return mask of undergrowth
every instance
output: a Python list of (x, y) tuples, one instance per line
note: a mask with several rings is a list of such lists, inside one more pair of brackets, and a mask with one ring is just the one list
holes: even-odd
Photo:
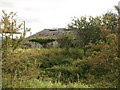
[[(65, 49), (57, 48), (53, 48), (49, 49), (19, 49), (14, 51), (16, 52), (9, 52), (6, 59), (3, 60), (3, 65), (2, 69), (3, 77), (3, 87), (26, 88), (61, 88), (95, 88), (113, 88), (117, 87), (118, 81), (119, 72), (118, 68), (120, 64), (119, 62), (119, 58), (111, 57), (113, 58), (108, 58), (107, 54), (102, 53), (98, 52), (97, 55), (92, 56), (84, 57), (84, 51), (80, 49), (77, 50), (73, 49), (74, 48), (69, 49), (70, 54), (69, 52), (66, 56)], [(74, 52), (77, 51), (78, 55), (80, 54), (81, 55), (76, 58), (76, 57), (77, 56), (72, 53), (76, 53)]]

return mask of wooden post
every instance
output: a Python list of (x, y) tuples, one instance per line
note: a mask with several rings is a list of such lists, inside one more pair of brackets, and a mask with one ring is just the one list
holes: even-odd
[(13, 26), (13, 21), (12, 24), (12, 31), (11, 29), (12, 33), (11, 31), (12, 37), (12, 48), (13, 46), (13, 42), (14, 44), (13, 39), (13, 31), (14, 27)]
[(25, 20), (24, 23), (24, 29), (23, 36), (24, 38), (26, 33), (25, 28), (26, 30), (25, 24)]

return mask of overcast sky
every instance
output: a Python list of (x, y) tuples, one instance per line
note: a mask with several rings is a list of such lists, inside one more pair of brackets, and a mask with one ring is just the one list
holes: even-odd
[(117, 5), (118, 1), (120, 1), (120, 0), (0, 0), (0, 17), (1, 15), (1, 10), (4, 10), (8, 12), (13, 11), (13, 12), (17, 12), (17, 17), (18, 21), (26, 21), (26, 26), (30, 28), (31, 28), (32, 34), (33, 34), (46, 28), (62, 28), (67, 27), (67, 24), (71, 22), (72, 18), (72, 17), (89, 16), (98, 16), (104, 14), (106, 12), (111, 10), (114, 11), (114, 5)]

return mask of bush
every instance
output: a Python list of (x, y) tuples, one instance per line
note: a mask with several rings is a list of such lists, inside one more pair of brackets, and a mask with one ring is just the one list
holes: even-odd
[[(51, 78), (51, 82), (55, 83), (55, 86), (59, 85), (61, 83), (65, 84), (72, 83), (77, 83), (76, 86), (77, 87), (80, 85), (76, 82), (83, 80), (81, 81), (85, 83), (83, 84), (86, 84), (103, 83), (101, 82), (107, 83), (108, 87), (116, 86), (117, 81), (119, 74), (118, 66), (119, 68), (119, 65), (120, 67), (119, 58), (115, 57), (109, 58), (107, 54), (105, 54), (101, 51), (102, 52), (96, 52), (98, 53), (93, 55), (85, 58), (80, 59), (79, 57), (79, 55), (77, 59), (75, 59), (79, 53), (83, 53), (83, 50), (80, 49), (80, 52), (78, 49), (77, 55), (72, 55), (77, 49), (70, 48), (69, 51), (71, 51), (68, 55), (64, 55), (64, 49), (59, 49), (61, 48), (55, 49), (28, 49), (27, 50), (23, 49), (16, 50), (13, 52), (9, 52), (8, 57), (4, 60), (3, 61), (3, 87), (19, 86), (18, 82), (24, 83), (25, 81), (25, 80), (29, 80), (38, 79), (41, 81), (43, 80), (40, 78), (44, 78), (45, 79), (47, 77)], [(59, 81), (60, 83), (56, 85), (56, 81)], [(25, 82), (27, 83), (33, 82), (31, 80), (30, 82)], [(84, 57), (85, 56), (80, 56), (80, 57)], [(99, 87), (102, 87), (102, 85), (100, 84), (101, 86)], [(43, 87), (47, 87), (49, 86), (45, 86)], [(71, 85), (72, 86), (67, 86), (69, 87), (73, 86)], [(114, 82), (113, 84), (111, 83)]]
[(79, 59), (77, 58), (82, 59), (83, 59), (84, 55), (84, 50), (83, 49), (75, 48), (70, 48), (69, 51), (68, 55), (72, 58), (75, 59)]

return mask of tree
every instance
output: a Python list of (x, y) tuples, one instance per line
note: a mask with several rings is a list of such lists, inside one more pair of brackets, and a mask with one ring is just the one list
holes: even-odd
[(96, 40), (97, 39), (99, 39), (100, 25), (101, 27), (100, 23), (101, 25), (101, 21), (99, 17), (93, 18), (94, 17), (85, 18), (87, 17), (82, 17), (79, 19), (80, 18), (74, 19), (73, 19), (72, 23), (68, 25), (69, 28), (77, 31), (77, 39), (80, 47), (82, 48), (89, 43), (92, 42), (94, 43)]
[[(0, 28), (0, 32), (2, 35), (2, 45), (3, 57), (6, 57), (8, 50), (8, 49), (12, 49), (14, 51), (20, 44), (25, 37), (26, 31), (28, 31), (28, 29), (25, 29), (23, 25), (25, 24), (23, 23), (17, 24), (17, 20), (15, 19), (16, 15), (16, 13), (11, 12), (8, 14), (4, 11), (2, 11), (3, 15), (0, 22), (1, 23)], [(20, 37), (19, 38), (15, 38), (14, 35), (15, 34), (20, 34)], [(16, 39), (16, 42), (14, 42), (14, 39)], [(23, 32), (21, 31), (19, 30), (23, 30)]]
[[(88, 17), (75, 18), (73, 19), (71, 24), (68, 25), (68, 27), (74, 31), (77, 31), (77, 39), (80, 47), (83, 48), (90, 43), (96, 43), (100, 41), (104, 42), (107, 40), (105, 39), (107, 35), (107, 34), (112, 33), (116, 33), (117, 21), (117, 19), (116, 14), (112, 13), (113, 12), (109, 12), (101, 16), (93, 17), (91, 16), (87, 18)], [(105, 34), (106, 32), (106, 35), (105, 36), (102, 34)]]
[[(0, 32), (2, 36), (2, 68), (3, 78), (4, 76), (4, 75), (7, 70), (9, 71), (9, 76), (10, 74), (11, 82), (10, 80), (11, 87), (13, 86), (12, 83), (14, 80), (14, 79), (16, 72), (16, 67), (20, 65), (19, 64), (18, 62), (17, 64), (15, 59), (17, 58), (13, 57), (16, 55), (17, 56), (20, 56), (15, 54), (17, 53), (13, 51), (18, 48), (21, 44), (22, 46), (22, 42), (25, 38), (26, 32), (30, 30), (26, 28), (25, 27), (25, 22), (23, 23), (17, 24), (17, 20), (15, 19), (16, 15), (16, 13), (11, 12), (8, 14), (4, 11), (2, 11), (3, 15), (0, 22)], [(20, 37), (16, 36), (18, 37), (13, 36), (16, 34), (20, 34)], [(10, 66), (13, 66), (12, 70), (10, 67)], [(13, 65), (13, 64), (14, 60), (15, 62), (14, 64), (16, 65)], [(9, 65), (7, 68), (6, 65)]]
[(119, 18), (120, 14), (120, 8), (117, 6), (115, 6), (115, 7), (117, 11), (119, 16), (118, 17), (118, 21), (117, 19), (118, 23), (117, 21), (118, 25), (118, 29), (117, 27), (118, 31), (117, 29), (118, 41), (118, 58), (120, 58), (120, 16)]
[(118, 18), (117, 14), (110, 12), (107, 13), (102, 16), (102, 25), (108, 29), (109, 29), (111, 33), (116, 33), (117, 27), (117, 22), (118, 24), (117, 20), (118, 22)]

